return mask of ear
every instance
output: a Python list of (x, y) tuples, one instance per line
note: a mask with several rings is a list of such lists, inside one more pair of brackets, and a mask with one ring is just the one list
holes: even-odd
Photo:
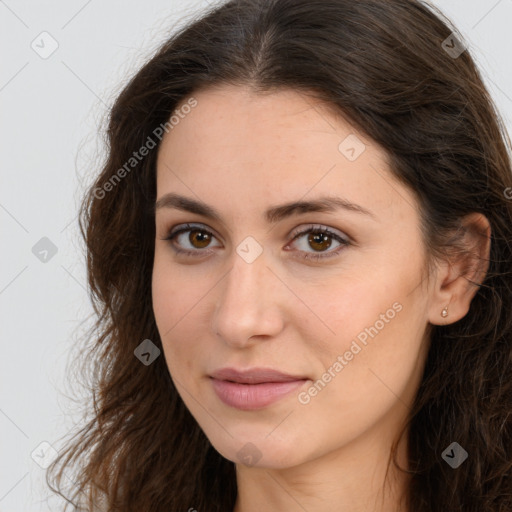
[[(434, 287), (429, 302), (428, 318), (430, 323), (436, 325), (444, 325), (453, 323), (464, 317), (469, 310), (470, 304), (480, 285), (484, 280), (488, 270), (491, 244), (491, 229), (489, 221), (484, 215), (474, 212), (464, 217), (461, 221), (461, 226), (457, 236), (456, 246), (458, 250), (452, 252), (453, 256), (439, 263)], [(440, 314), (446, 306), (448, 315), (444, 317)]]

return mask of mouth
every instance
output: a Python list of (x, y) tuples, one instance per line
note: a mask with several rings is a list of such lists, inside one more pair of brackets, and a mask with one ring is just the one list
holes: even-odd
[(254, 410), (263, 408), (276, 402), (303, 386), (309, 379), (303, 376), (296, 376), (265, 368), (255, 368), (248, 370), (239, 370), (232, 368), (225, 368), (214, 372), (209, 376), (214, 390), (220, 400), (227, 405), (242, 410)]

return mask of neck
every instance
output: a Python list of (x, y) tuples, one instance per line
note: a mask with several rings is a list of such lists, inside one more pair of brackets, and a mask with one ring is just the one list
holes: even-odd
[[(318, 512), (328, 510), (359, 512), (406, 512), (403, 503), (403, 497), (407, 489), (408, 475), (396, 469), (392, 461), (389, 464), (392, 441), (383, 439), (383, 431), (381, 423), (378, 428), (374, 428), (340, 449), (332, 451), (293, 467), (279, 468), (249, 467), (241, 465), (236, 465), (238, 493), (234, 512), (256, 512), (269, 509), (273, 512)], [(402, 468), (407, 469), (407, 438), (405, 434), (398, 446), (396, 460)]]

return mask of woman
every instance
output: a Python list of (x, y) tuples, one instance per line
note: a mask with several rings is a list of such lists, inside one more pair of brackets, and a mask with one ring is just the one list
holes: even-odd
[(90, 354), (97, 373), (91, 386), (96, 414), (49, 469), (59, 486), (65, 469), (80, 465), (71, 499), (89, 510), (130, 511), (399, 511), (503, 511), (512, 509), (511, 240), (512, 230), (510, 141), (463, 41), (434, 8), (412, 0), (246, 0), (218, 5), (171, 37), (121, 92), (110, 115), (108, 161), (82, 204), (81, 229), (87, 245), (89, 282), (99, 317)]

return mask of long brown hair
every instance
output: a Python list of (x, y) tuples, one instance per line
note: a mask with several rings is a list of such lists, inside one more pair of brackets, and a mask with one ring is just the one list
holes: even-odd
[[(145, 366), (133, 352), (147, 338), (162, 350), (152, 309), (151, 284), (154, 244), (155, 165), (162, 127), (170, 130), (169, 117), (199, 89), (221, 84), (248, 85), (258, 94), (288, 88), (316, 96), (387, 150), (393, 173), (415, 192), (420, 208), (425, 245), (429, 255), (445, 255), (454, 242), (448, 236), (467, 213), (480, 212), (490, 221), (492, 231), (489, 269), (464, 318), (444, 327), (430, 325), (431, 344), (420, 388), (408, 423), (410, 485), (406, 494), (410, 511), (510, 512), (512, 505), (512, 199), (510, 139), (462, 37), (438, 10), (417, 0), (234, 0), (212, 7), (170, 37), (122, 90), (110, 112), (108, 128), (108, 156), (99, 175), (83, 200), (79, 224), (87, 249), (88, 281), (97, 321), (79, 356), (93, 365), (88, 379), (93, 417), (77, 432), (46, 473), (51, 488), (85, 510), (95, 510), (91, 502), (104, 503), (109, 511), (232, 511), (237, 494), (235, 465), (215, 450), (185, 406), (171, 380), (164, 356)], [(467, 461), (455, 470), (443, 460), (441, 454), (454, 440), (470, 454)], [(132, 154), (150, 141), (156, 143), (143, 158)]]

